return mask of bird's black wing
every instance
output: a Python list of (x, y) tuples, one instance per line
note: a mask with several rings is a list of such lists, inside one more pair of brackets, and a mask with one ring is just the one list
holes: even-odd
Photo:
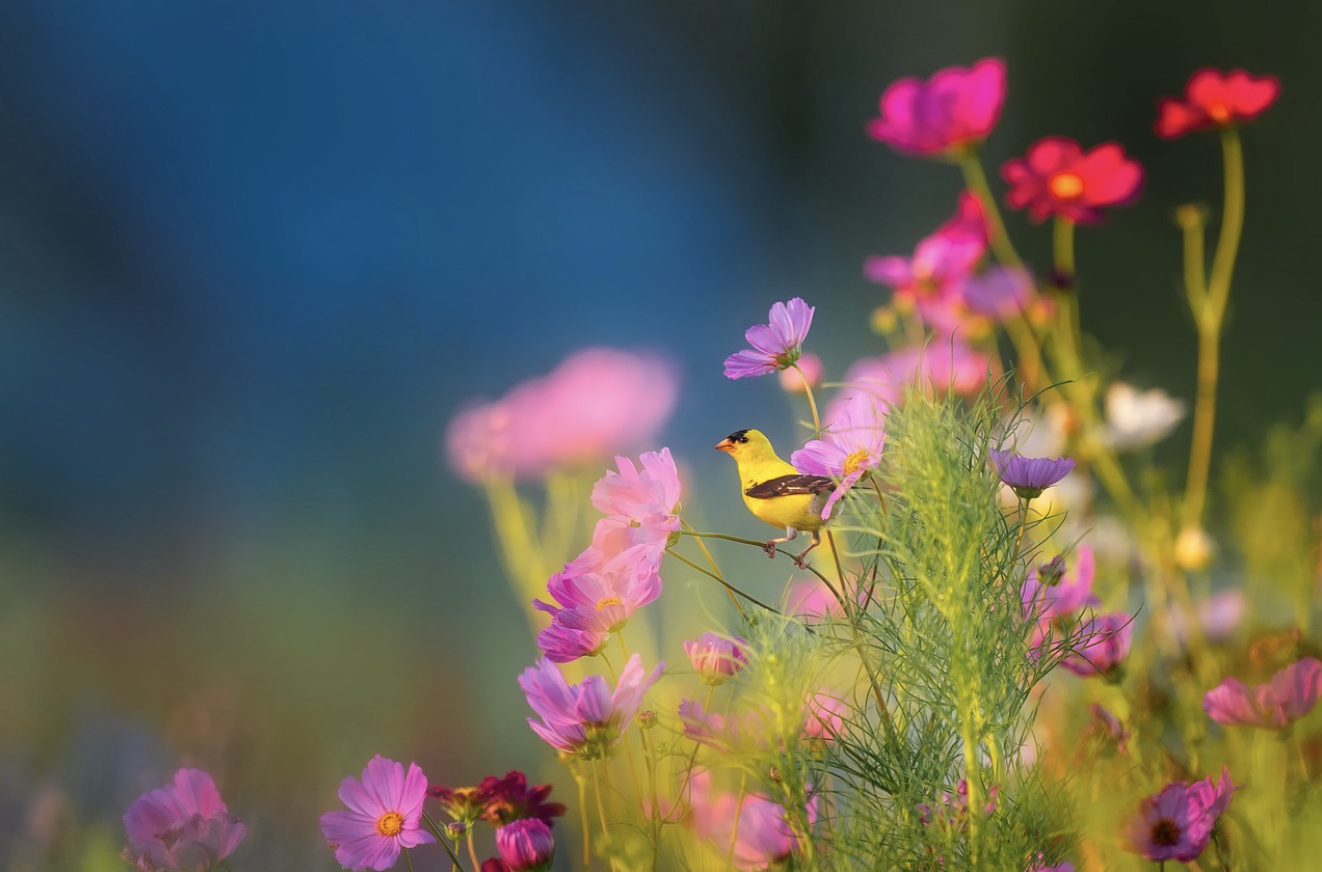
[(792, 495), (823, 493), (834, 488), (835, 483), (830, 477), (819, 475), (791, 474), (778, 477), (755, 485), (745, 490), (745, 495), (752, 498), (761, 499)]

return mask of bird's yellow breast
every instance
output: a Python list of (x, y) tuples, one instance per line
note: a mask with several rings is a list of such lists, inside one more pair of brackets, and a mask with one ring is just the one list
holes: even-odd
[(809, 494), (797, 494), (767, 498), (753, 498), (745, 494), (743, 498), (746, 505), (752, 514), (772, 526), (781, 529), (792, 527), (802, 531), (813, 532), (819, 530), (823, 525), (820, 513), (824, 500)]

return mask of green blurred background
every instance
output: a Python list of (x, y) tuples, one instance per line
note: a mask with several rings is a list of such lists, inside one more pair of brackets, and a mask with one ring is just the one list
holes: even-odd
[[(684, 507), (733, 534), (756, 535), (711, 444), (736, 427), (758, 426), (789, 442), (795, 413), (772, 379), (728, 382), (719, 364), (774, 301), (800, 294), (819, 308), (812, 341), (832, 378), (876, 346), (867, 317), (884, 295), (860, 276), (865, 255), (903, 253), (951, 212), (960, 181), (951, 167), (901, 158), (862, 133), (883, 88), (894, 79), (996, 54), (1008, 59), (1009, 97), (985, 156), (993, 169), (1045, 134), (1121, 141), (1149, 172), (1143, 200), (1077, 238), (1084, 322), (1131, 380), (1191, 396), (1194, 337), (1181, 305), (1177, 204), (1220, 201), (1219, 154), (1213, 137), (1161, 142), (1151, 132), (1157, 97), (1179, 94), (1190, 72), (1205, 65), (1279, 75), (1281, 100), (1245, 135), (1250, 206), (1226, 347), (1219, 451), (1256, 442), (1272, 422), (1298, 419), (1305, 396), (1321, 387), (1315, 266), (1322, 73), (1316, 50), (1322, 12), (1310, 4), (978, 2), (862, 3), (749, 0), (432, 2), (108, 3), (10, 0), (0, 8), (0, 861), (10, 869), (117, 867), (122, 808), (185, 762), (210, 769), (251, 832), (234, 868), (331, 868), (315, 815), (335, 806), (334, 787), (376, 753), (421, 763), (434, 783), (464, 784), (520, 766), (541, 779), (558, 775), (549, 751), (532, 737), (514, 678), (537, 654), (520, 605), (501, 575), (478, 495), (444, 468), (439, 442), (446, 420), (467, 397), (495, 396), (587, 344), (663, 350), (685, 374), (680, 407), (662, 435), (694, 483)], [(1014, 214), (1009, 228), (1032, 261), (1044, 266), (1049, 235)], [(674, 583), (666, 613), (707, 614)], [(1178, 470), (1188, 425), (1158, 454)], [(774, 598), (782, 576), (749, 584)]]

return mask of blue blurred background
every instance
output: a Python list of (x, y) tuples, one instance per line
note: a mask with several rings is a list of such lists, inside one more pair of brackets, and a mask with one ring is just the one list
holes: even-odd
[[(17, 869), (69, 861), (81, 847), (33, 837), (34, 814), (93, 827), (91, 841), (115, 842), (122, 805), (187, 759), (208, 766), (261, 817), (261, 802), (313, 822), (339, 782), (375, 752), (424, 761), (435, 780), (458, 783), (546, 760), (526, 728), (514, 676), (536, 651), (495, 560), (478, 496), (444, 467), (439, 442), (446, 420), (467, 397), (495, 396), (589, 343), (666, 351), (684, 372), (682, 401), (663, 437), (703, 487), (685, 500), (715, 517), (738, 508), (713, 442), (736, 427), (759, 426), (791, 439), (793, 412), (772, 379), (727, 382), (719, 365), (773, 302), (799, 294), (818, 307), (814, 333), (830, 379), (876, 346), (867, 316), (885, 297), (859, 273), (865, 255), (903, 253), (952, 212), (959, 181), (951, 167), (901, 158), (862, 133), (883, 88), (896, 78), (1000, 54), (1009, 64), (1009, 100), (986, 155), (993, 168), (1047, 133), (1122, 142), (1149, 170), (1144, 200), (1078, 237), (1084, 320), (1130, 379), (1192, 396), (1193, 333), (1181, 308), (1177, 204), (1220, 201), (1219, 154), (1212, 136), (1163, 143), (1150, 132), (1158, 96), (1179, 94), (1191, 70), (1206, 65), (1279, 75), (1283, 97), (1247, 135), (1249, 214), (1228, 339), (1219, 450), (1254, 442), (1273, 421), (1294, 419), (1319, 380), (1315, 248), (1322, 81), (1314, 44), (1322, 12), (1309, 4), (1065, 4), (1044, 1), (900, 4), (754, 0), (425, 2), (117, 3), (12, 0), (0, 6), (0, 409), (0, 858)], [(281, 834), (253, 826), (251, 865), (329, 860), (311, 823)], [(1047, 234), (1014, 214), (1009, 227), (1026, 253), (1045, 264)], [(1165, 451), (1178, 465), (1188, 425)]]

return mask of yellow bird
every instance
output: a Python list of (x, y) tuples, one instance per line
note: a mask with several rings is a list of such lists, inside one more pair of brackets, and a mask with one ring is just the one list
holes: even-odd
[(769, 557), (774, 557), (777, 544), (794, 540), (800, 531), (812, 533), (812, 543), (794, 558), (797, 566), (804, 567), (804, 556), (820, 544), (819, 532), (826, 522), (820, 517), (835, 482), (828, 476), (803, 474), (777, 456), (771, 443), (763, 433), (754, 429), (737, 430), (716, 445), (715, 449), (728, 453), (736, 460), (744, 502), (752, 514), (774, 527), (785, 530), (785, 536), (767, 541), (763, 547)]

